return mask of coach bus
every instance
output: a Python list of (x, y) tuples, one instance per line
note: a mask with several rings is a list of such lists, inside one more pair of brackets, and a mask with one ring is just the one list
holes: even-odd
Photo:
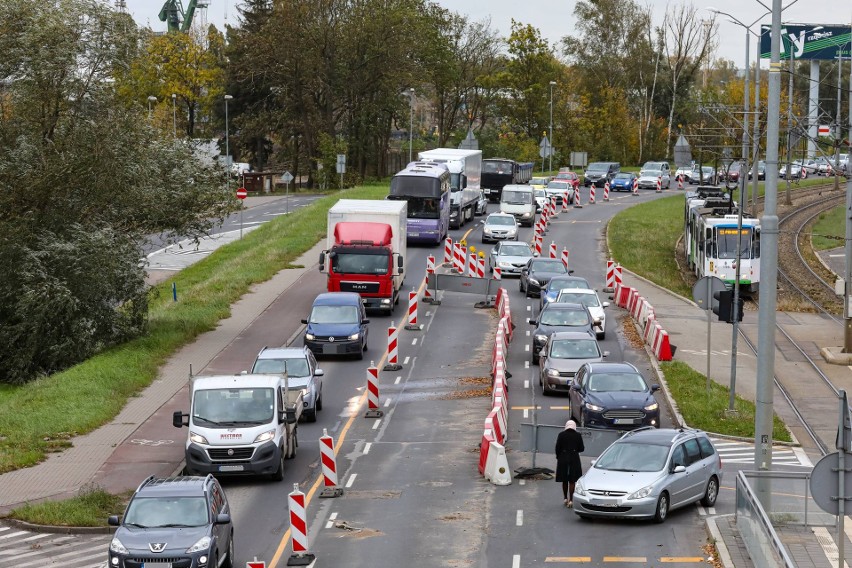
[(390, 186), (389, 200), (404, 200), (408, 202), (407, 243), (424, 243), (438, 246), (446, 238), (449, 225), (450, 209), (450, 174), (446, 165), (442, 163), (412, 162), (402, 170), (393, 176)]

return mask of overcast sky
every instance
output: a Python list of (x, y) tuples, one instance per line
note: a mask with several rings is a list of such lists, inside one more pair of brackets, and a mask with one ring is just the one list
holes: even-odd
[[(473, 21), (490, 18), (492, 26), (505, 37), (510, 33), (512, 19), (531, 25), (539, 29), (542, 36), (555, 46), (563, 36), (574, 33), (575, 20), (573, 13), (576, 2), (571, 0), (445, 0), (437, 0), (438, 4), (453, 11), (468, 15)], [(784, 11), (783, 22), (842, 25), (852, 21), (852, 3), (848, 0), (800, 0), (796, 1), (784, 0), (782, 5), (791, 5)], [(758, 33), (761, 23), (770, 24), (770, 15), (763, 16), (768, 12), (757, 0), (705, 0), (694, 4), (701, 7), (700, 15), (711, 15), (702, 7), (707, 6), (729, 13), (746, 25), (757, 22), (752, 29)], [(725, 16), (718, 16), (720, 41), (716, 57), (732, 60), (737, 67), (742, 67), (745, 56), (745, 30), (740, 26), (729, 22)], [(148, 25), (156, 31), (165, 30), (167, 26), (157, 18), (162, 4), (161, 0), (126, 0), (128, 10), (139, 24)], [(207, 21), (222, 29), (226, 20), (231, 26), (238, 23), (237, 0), (208, 0)], [(652, 6), (655, 22), (659, 24), (669, 2), (662, 0), (640, 0), (640, 4), (646, 2)], [(750, 50), (750, 57), (753, 62), (757, 48), (753, 41)], [(772, 7), (772, 0), (760, 0), (765, 5)], [(184, 7), (188, 4), (188, 0), (183, 0)]]

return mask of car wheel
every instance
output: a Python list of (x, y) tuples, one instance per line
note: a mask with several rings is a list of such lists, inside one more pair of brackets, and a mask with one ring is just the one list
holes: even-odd
[(356, 353), (355, 358), (358, 360), (363, 360), (364, 357), (364, 353), (363, 349), (358, 349), (360, 350)]
[(600, 332), (602, 333), (596, 333), (596, 338), (599, 340), (604, 340), (606, 335), (605, 332)]
[(322, 395), (320, 394), (318, 398), (315, 406), (317, 411), (321, 411), (323, 406)]
[(718, 494), (719, 483), (717, 478), (714, 476), (708, 481), (704, 496), (701, 500), (701, 504), (706, 507), (711, 507), (715, 504)]
[(231, 532), (230, 536), (228, 549), (227, 556), (223, 564), (222, 563), (223, 568), (234, 568), (234, 541), (233, 532)]
[(542, 395), (545, 396), (549, 396), (552, 394), (548, 388), (547, 389), (547, 385), (542, 385)]
[(537, 365), (539, 362), (539, 357), (533, 353), (531, 356), (531, 363)]
[(663, 523), (666, 519), (668, 513), (669, 507), (669, 498), (668, 493), (664, 491), (658, 499), (657, 505), (654, 517), (654, 522), (659, 523)]
[(306, 422), (312, 423), (317, 421), (317, 410), (316, 405), (313, 409), (309, 409), (304, 411)]
[(282, 481), (284, 478), (284, 472), (285, 466), (284, 461), (288, 457), (285, 451), (282, 448), (281, 455), (279, 461), (278, 468), (275, 473), (272, 474), (272, 480), (277, 481)]

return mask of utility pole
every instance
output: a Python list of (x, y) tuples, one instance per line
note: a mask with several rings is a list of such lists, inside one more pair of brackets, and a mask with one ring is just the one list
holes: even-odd
[[(782, 0), (772, 0), (771, 51), (768, 86), (767, 145), (765, 193), (764, 211), (761, 220), (761, 278), (759, 286), (761, 308), (758, 312), (758, 335), (754, 462), (756, 469), (764, 471), (772, 468), (773, 389), (777, 295), (778, 244), (779, 228), (777, 213), (777, 198), (779, 163), (778, 156), (778, 138), (779, 132), (781, 73), (782, 66), (780, 61)], [(767, 480), (758, 480), (757, 493), (765, 509), (769, 511), (771, 492)]]
[(553, 144), (553, 88), (557, 83), (554, 81), (550, 81), (550, 119), (549, 138), (548, 142), (549, 164), (549, 172), (552, 173), (552, 166)]

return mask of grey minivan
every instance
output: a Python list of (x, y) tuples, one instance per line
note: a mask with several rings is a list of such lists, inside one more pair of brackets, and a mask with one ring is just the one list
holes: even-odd
[(584, 187), (588, 187), (593, 184), (597, 187), (603, 187), (607, 181), (612, 181), (615, 175), (620, 172), (620, 163), (616, 162), (595, 162), (588, 165), (584, 173)]

